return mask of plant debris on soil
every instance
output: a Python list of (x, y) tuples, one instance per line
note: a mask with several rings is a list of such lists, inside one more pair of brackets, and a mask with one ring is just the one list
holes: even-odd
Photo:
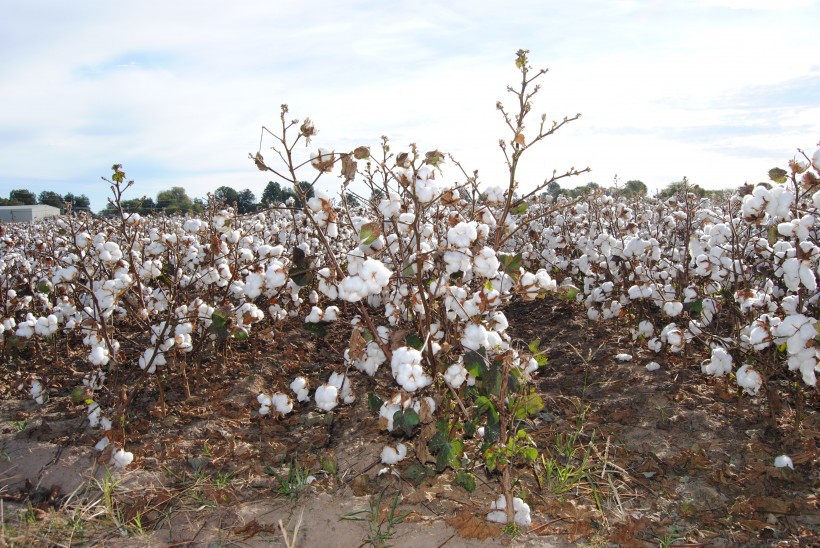
[[(525, 531), (507, 531), (485, 519), (499, 483), (483, 466), (474, 465), (475, 490), (467, 491), (451, 470), (437, 476), (426, 463), (409, 458), (385, 473), (380, 462), (381, 449), (396, 438), (379, 429), (378, 418), (368, 409), (368, 392), (389, 393), (391, 379), (352, 372), (357, 402), (322, 414), (311, 404), (300, 404), (285, 418), (258, 415), (257, 394), (285, 391), (295, 375), (304, 375), (314, 387), (325, 381), (330, 370), (342, 371), (349, 329), (342, 321), (314, 334), (296, 319), (216, 355), (185, 375), (167, 369), (163, 394), (147, 381), (130, 397), (126, 424), (114, 431), (136, 460), (124, 471), (107, 470), (110, 457), (93, 449), (101, 433), (88, 428), (86, 405), (69, 397), (83, 375), (84, 356), (69, 349), (38, 353), (38, 361), (21, 368), (47, 379), (48, 400), (41, 406), (16, 391), (24, 375), (14, 364), (4, 364), (0, 384), (0, 490), (3, 545), (206, 546), (213, 543), (232, 545), (358, 546), (362, 545), (433, 546), (807, 546), (820, 544), (818, 441), (820, 399), (815, 389), (799, 403), (786, 389), (774, 424), (765, 397), (743, 395), (731, 379), (704, 376), (699, 369), (708, 352), (689, 349), (681, 356), (650, 353), (621, 321), (590, 323), (579, 306), (553, 295), (533, 302), (514, 302), (506, 310), (512, 336), (525, 344), (537, 338), (549, 362), (536, 373), (534, 384), (546, 406), (526, 427), (541, 455), (532, 469), (519, 469), (517, 490), (532, 508), (533, 526)], [(774, 467), (775, 457), (790, 455), (795, 469)], [(661, 364), (656, 372), (645, 369), (650, 360)], [(387, 514), (397, 496), (395, 521)], [(619, 353), (633, 356), (628, 362), (615, 358)]]

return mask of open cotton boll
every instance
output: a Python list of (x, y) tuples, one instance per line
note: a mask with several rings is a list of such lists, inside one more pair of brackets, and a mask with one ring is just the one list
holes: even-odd
[(285, 415), (291, 412), (293, 408), (293, 403), (287, 395), (280, 392), (276, 392), (278, 393), (273, 394), (270, 399), (273, 406), (278, 413)]
[(31, 381), (31, 386), (29, 391), (32, 397), (38, 404), (42, 405), (45, 400), (45, 394), (42, 385), (39, 380), (35, 379)]
[(263, 393), (257, 396), (257, 401), (260, 405), (259, 414), (263, 416), (270, 414), (270, 408), (272, 404), (271, 397)]
[(651, 372), (654, 371), (658, 370), (660, 368), (660, 364), (654, 361), (647, 364), (646, 365), (646, 370)]
[(464, 347), (473, 350), (478, 350), (479, 348), (488, 346), (488, 334), (486, 329), (482, 325), (476, 324), (470, 324), (465, 328), (464, 333), (461, 339), (461, 342)]
[(762, 379), (759, 373), (747, 365), (744, 365), (738, 369), (736, 373), (736, 380), (739, 387), (743, 388), (746, 393), (750, 395), (756, 395), (762, 385)]
[(663, 308), (664, 313), (671, 317), (675, 317), (681, 314), (683, 307), (683, 303), (676, 301), (665, 302)]
[(355, 401), (355, 396), (352, 391), (352, 385), (350, 379), (346, 375), (333, 372), (328, 380), (328, 384), (335, 386), (338, 390), (338, 394), (342, 399), (344, 403), (349, 404)]
[(94, 446), (95, 450), (102, 452), (110, 443), (110, 439), (106, 436), (99, 440)]
[(302, 402), (309, 401), (309, 389), (307, 381), (304, 377), (298, 376), (291, 382), (289, 386), (293, 391), (297, 397), (297, 401)]
[(620, 353), (614, 356), (617, 361), (623, 362), (627, 362), (631, 361), (634, 357), (630, 354), (624, 353)]
[[(532, 523), (530, 507), (521, 498), (515, 497), (513, 499), (514, 517), (515, 523), (524, 527), (529, 527)], [(507, 523), (506, 504), (506, 499), (504, 495), (499, 495), (498, 499), (491, 504), (491, 512), (487, 514), (487, 520), (492, 522), (505, 524)]]
[(449, 366), (444, 375), (445, 382), (453, 388), (459, 388), (466, 380), (468, 372), (462, 364), (459, 363)]
[(701, 367), (703, 373), (708, 375), (721, 376), (731, 372), (732, 368), (732, 356), (722, 347), (715, 347), (712, 351), (711, 358), (708, 360), (704, 360)]
[(383, 464), (392, 465), (396, 464), (404, 459), (407, 454), (407, 448), (405, 444), (399, 443), (395, 448), (388, 446), (384, 447), (381, 453), (381, 461)]
[(323, 384), (322, 386), (318, 387), (315, 393), (314, 398), (317, 406), (324, 411), (329, 412), (338, 405), (338, 391), (337, 387), (330, 384)]
[(114, 465), (120, 469), (124, 468), (133, 462), (134, 457), (133, 453), (125, 451), (124, 449), (120, 449), (115, 452), (112, 455), (110, 463)]
[(778, 468), (788, 467), (793, 470), (794, 468), (793, 461), (789, 456), (785, 455), (781, 455), (776, 457), (774, 461), (774, 466)]

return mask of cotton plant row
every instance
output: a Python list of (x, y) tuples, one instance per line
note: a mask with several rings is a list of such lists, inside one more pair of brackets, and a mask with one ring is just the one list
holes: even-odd
[[(636, 321), (635, 338), (652, 351), (680, 353), (693, 342), (713, 347), (712, 357), (701, 367), (706, 375), (722, 375), (733, 372), (732, 357), (742, 365), (734, 373), (739, 386), (750, 394), (756, 394), (771, 371), (757, 371), (762, 363), (774, 361), (797, 373), (804, 384), (814, 387), (820, 359), (817, 346), (820, 257), (819, 237), (820, 187), (818, 180), (819, 151), (791, 162), (789, 171), (771, 170), (772, 183), (744, 189), (722, 205), (690, 195), (628, 203), (606, 195), (593, 196), (565, 211), (556, 212), (539, 224), (540, 242), (518, 242), (525, 250), (525, 261), (550, 268), (558, 276), (579, 285), (578, 300), (584, 303), (590, 320), (605, 320), (626, 316)], [(736, 329), (727, 328), (730, 322), (715, 320), (720, 315), (739, 319)], [(784, 351), (773, 358), (762, 351), (772, 345)]]

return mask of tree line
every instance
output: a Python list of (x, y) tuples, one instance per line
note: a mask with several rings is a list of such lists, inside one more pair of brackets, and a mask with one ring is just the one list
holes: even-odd
[(76, 195), (69, 193), (62, 195), (52, 191), (44, 191), (37, 195), (35, 193), (25, 189), (15, 189), (10, 192), (8, 198), (0, 198), (0, 206), (25, 205), (49, 205), (65, 211), (69, 203), (76, 212), (81, 210), (90, 211), (90, 199), (85, 195)]
[[(159, 192), (155, 198), (146, 197), (123, 200), (122, 205), (124, 211), (149, 215), (159, 213), (171, 214), (200, 213), (209, 206), (209, 198), (231, 206), (235, 206), (239, 214), (246, 214), (279, 204), (287, 204), (291, 199), (294, 207), (301, 207), (301, 199), (293, 188), (271, 180), (265, 188), (259, 202), (250, 188), (238, 191), (229, 186), (221, 186), (207, 199), (189, 197), (184, 187), (174, 187)], [(86, 195), (62, 194), (51, 191), (43, 191), (38, 195), (26, 189), (15, 189), (10, 192), (8, 198), (0, 198), (0, 205), (30, 205), (41, 204), (56, 207), (65, 212), (69, 203), (73, 211), (90, 211), (90, 200)], [(639, 180), (629, 180), (623, 186), (617, 185), (605, 188), (594, 182), (574, 188), (563, 188), (555, 181), (546, 187), (546, 193), (555, 196), (564, 195), (570, 198), (580, 197), (591, 191), (602, 190), (610, 194), (630, 198), (644, 196), (649, 192), (646, 184)], [(710, 191), (690, 183), (685, 179), (670, 183), (658, 192), (659, 198), (667, 198), (684, 189), (701, 197), (722, 191)], [(301, 191), (309, 198), (313, 196), (313, 190), (310, 184), (304, 181), (300, 183)], [(99, 214), (106, 215), (116, 213), (115, 204), (109, 203)], [(348, 194), (347, 199), (351, 206), (359, 205), (355, 195)]]

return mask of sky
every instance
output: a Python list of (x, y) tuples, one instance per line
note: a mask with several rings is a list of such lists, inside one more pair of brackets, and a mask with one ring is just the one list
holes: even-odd
[[(436, 149), (453, 154), (469, 173), (477, 169), (483, 185), (504, 184), (507, 174), (498, 139), (512, 139), (495, 106), (499, 100), (513, 108), (515, 97), (505, 89), (520, 77), (513, 63), (517, 49), (528, 49), (532, 67), (549, 69), (533, 102), (530, 132), (534, 134), (541, 112), (551, 121), (581, 113), (580, 117), (525, 154), (518, 177), (522, 190), (531, 189), (554, 173), (589, 166), (593, 171), (560, 184), (568, 188), (594, 181), (604, 186), (637, 178), (655, 190), (684, 177), (706, 188), (730, 188), (766, 180), (769, 168), (786, 165), (800, 147), (811, 155), (820, 139), (820, 1), (800, 0), (638, 0), (517, 1), (504, 8), (499, 1), (279, 1), (50, 1), (6, 2), (0, 26), (0, 197), (17, 188), (88, 195), (96, 212), (106, 206), (111, 164), (121, 164), (135, 184), (125, 197), (150, 196), (174, 186), (183, 186), (191, 197), (203, 197), (222, 185), (251, 190), (258, 200), (271, 176), (257, 170), (247, 155), (258, 150), (261, 126), (276, 127), (281, 103), (289, 104), (289, 119), (311, 117), (319, 131), (309, 147), (297, 149), (305, 157), (317, 146), (348, 152), (361, 144), (377, 149), (382, 135), (388, 136), (394, 153), (415, 142), (421, 151)], [(325, 176), (319, 186), (337, 193), (338, 178)], [(462, 181), (457, 170), (444, 168), (445, 180)], [(270, 139), (262, 144), (262, 155), (273, 160)]]

